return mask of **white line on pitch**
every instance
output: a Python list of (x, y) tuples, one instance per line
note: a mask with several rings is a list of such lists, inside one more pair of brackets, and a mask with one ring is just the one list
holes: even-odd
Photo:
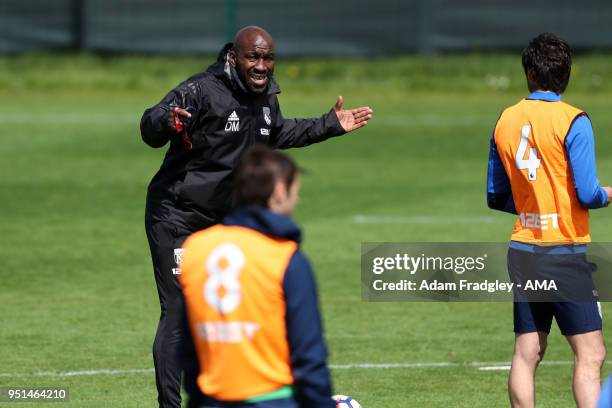
[(461, 366), (465, 364), (446, 362), (430, 362), (426, 363), (385, 363), (377, 364), (373, 363), (341, 364), (334, 364), (328, 365), (332, 369), (374, 369), (397, 368), (424, 368), (447, 367), (452, 367)]
[(435, 126), (444, 127), (456, 125), (463, 126), (471, 126), (481, 124), (488, 118), (481, 115), (477, 115), (465, 116), (467, 115), (458, 116), (431, 114), (419, 114), (417, 115), (411, 115), (377, 116), (377, 123), (386, 125), (403, 126)]
[(491, 366), (479, 367), (478, 369), (481, 371), (508, 371), (512, 368), (511, 367), (510, 365), (504, 365), (502, 366)]
[(0, 123), (5, 124), (58, 124), (62, 125), (77, 124), (122, 124), (131, 123), (137, 125), (140, 120), (140, 115), (120, 113), (93, 113), (34, 113), (30, 114), (16, 113), (0, 113)]
[(141, 369), (122, 369), (112, 370), (108, 369), (98, 370), (67, 371), (64, 372), (42, 371), (30, 373), (0, 373), (0, 377), (66, 377), (81, 376), (104, 375), (122, 375), (126, 374), (149, 373), (155, 372), (153, 368), (145, 368)]
[[(140, 113), (97, 112), (88, 112), (73, 113), (61, 112), (35, 112), (31, 113), (15, 112), (0, 112), (0, 123), (7, 124), (65, 124), (102, 123), (106, 124), (111, 123), (138, 123), (140, 120)], [(463, 115), (459, 116), (442, 115), (422, 114), (424, 115), (398, 116), (377, 116), (377, 122), (385, 125), (406, 126), (412, 126), (419, 125), (436, 126), (471, 125), (482, 123), (483, 116), (477, 116), (467, 117)]]
[(357, 215), (352, 217), (352, 222), (359, 224), (393, 224), (397, 223), (412, 224), (457, 224), (455, 223), (465, 224), (484, 223), (482, 224), (503, 223), (507, 223), (506, 219), (502, 217), (484, 216), (430, 216), (426, 215), (414, 216), (379, 216)]
[[(449, 368), (474, 367), (484, 371), (499, 370), (507, 370), (510, 365), (509, 361), (497, 362), (475, 362), (458, 363), (452, 362), (392, 363), (365, 363), (343, 364), (331, 364), (330, 368), (335, 370), (358, 369), (414, 369), (437, 368)], [(71, 371), (58, 372), (50, 371), (43, 371), (28, 373), (4, 373), (0, 372), (0, 377), (69, 377), (82, 376), (105, 375), (123, 375), (130, 374), (151, 373), (155, 372), (153, 368), (142, 368), (140, 369), (113, 369), (93, 370)], [(541, 365), (557, 366), (558, 365), (571, 365), (574, 361), (542, 361)]]
[[(475, 367), (480, 369), (484, 368), (485, 369), (490, 368), (492, 371), (494, 368), (502, 369), (502, 367), (510, 367), (511, 362), (507, 361), (493, 362), (484, 362), (474, 361), (472, 362), (456, 362), (439, 362), (407, 363), (384, 363), (380, 364), (372, 363), (362, 363), (339, 365), (330, 364), (330, 368), (335, 369), (377, 369), (398, 368), (411, 369), (428, 368), (451, 367)], [(569, 365), (573, 364), (573, 361), (558, 361), (552, 360), (550, 361), (542, 361), (540, 365), (556, 366), (561, 365)]]

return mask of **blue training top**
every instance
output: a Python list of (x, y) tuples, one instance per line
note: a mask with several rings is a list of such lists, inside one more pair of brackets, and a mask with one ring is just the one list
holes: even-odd
[[(596, 174), (596, 166), (593, 127), (587, 115), (582, 115), (574, 121), (565, 140), (565, 150), (569, 160), (575, 188), (579, 202), (585, 207), (591, 209), (601, 208), (608, 204), (607, 192), (602, 188)], [(517, 213), (512, 196), (511, 186), (495, 144), (493, 136), (491, 139), (488, 165), (487, 188), (487, 201), (490, 208), (515, 214)], [(545, 91), (535, 91), (528, 95), (527, 100), (539, 100), (554, 102), (561, 100), (561, 95), (553, 92)]]

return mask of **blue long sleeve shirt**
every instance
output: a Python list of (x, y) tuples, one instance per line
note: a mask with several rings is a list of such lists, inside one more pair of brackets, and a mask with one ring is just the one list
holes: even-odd
[[(299, 249), (293, 255), (287, 267), (283, 281), (283, 288), (285, 296), (287, 339), (290, 351), (292, 373), (295, 381), (294, 386), (295, 393), (294, 397), (301, 407), (334, 408), (336, 403), (331, 399), (332, 391), (332, 384), (327, 362), (328, 353), (323, 335), (323, 328), (314, 273), (306, 257)], [(252, 229), (269, 236), (301, 242), (301, 229), (289, 218), (262, 208), (252, 207), (243, 207), (234, 210), (222, 221), (226, 225), (236, 225)]]
[[(608, 204), (607, 192), (601, 187), (596, 175), (596, 167), (593, 129), (589, 117), (581, 114), (572, 124), (565, 140), (565, 150), (569, 160), (575, 188), (579, 202), (585, 207), (591, 209), (601, 208)], [(496, 148), (493, 136), (490, 143), (487, 184), (487, 200), (489, 208), (516, 214), (510, 183)], [(548, 101), (553, 102), (561, 100), (561, 95), (551, 92), (536, 91), (530, 94), (527, 99)]]

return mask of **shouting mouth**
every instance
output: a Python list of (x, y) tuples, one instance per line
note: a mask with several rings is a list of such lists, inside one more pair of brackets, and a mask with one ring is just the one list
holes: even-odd
[(268, 82), (268, 74), (266, 73), (262, 74), (262, 73), (251, 72), (250, 71), (249, 76), (250, 81), (255, 88), (262, 88), (266, 86)]

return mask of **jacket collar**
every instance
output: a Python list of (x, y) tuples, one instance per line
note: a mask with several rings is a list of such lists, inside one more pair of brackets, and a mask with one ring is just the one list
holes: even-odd
[(550, 102), (556, 102), (561, 100), (561, 95), (551, 91), (540, 91), (538, 90), (533, 92), (526, 98), (529, 100), (540, 100)]
[(263, 234), (273, 237), (292, 240), (299, 244), (302, 238), (300, 229), (289, 217), (272, 212), (267, 209), (254, 206), (248, 206), (246, 207), (239, 207), (235, 209), (227, 216), (223, 220), (223, 225), (234, 226), (240, 226), (255, 230)]
[[(230, 66), (229, 62), (227, 60), (227, 55), (234, 43), (226, 43), (218, 54), (217, 61), (208, 67), (206, 70), (216, 77), (222, 80), (234, 91), (248, 94), (250, 93), (238, 76), (234, 68)], [(271, 76), (266, 94), (279, 94), (281, 91), (280, 87), (273, 77)]]

